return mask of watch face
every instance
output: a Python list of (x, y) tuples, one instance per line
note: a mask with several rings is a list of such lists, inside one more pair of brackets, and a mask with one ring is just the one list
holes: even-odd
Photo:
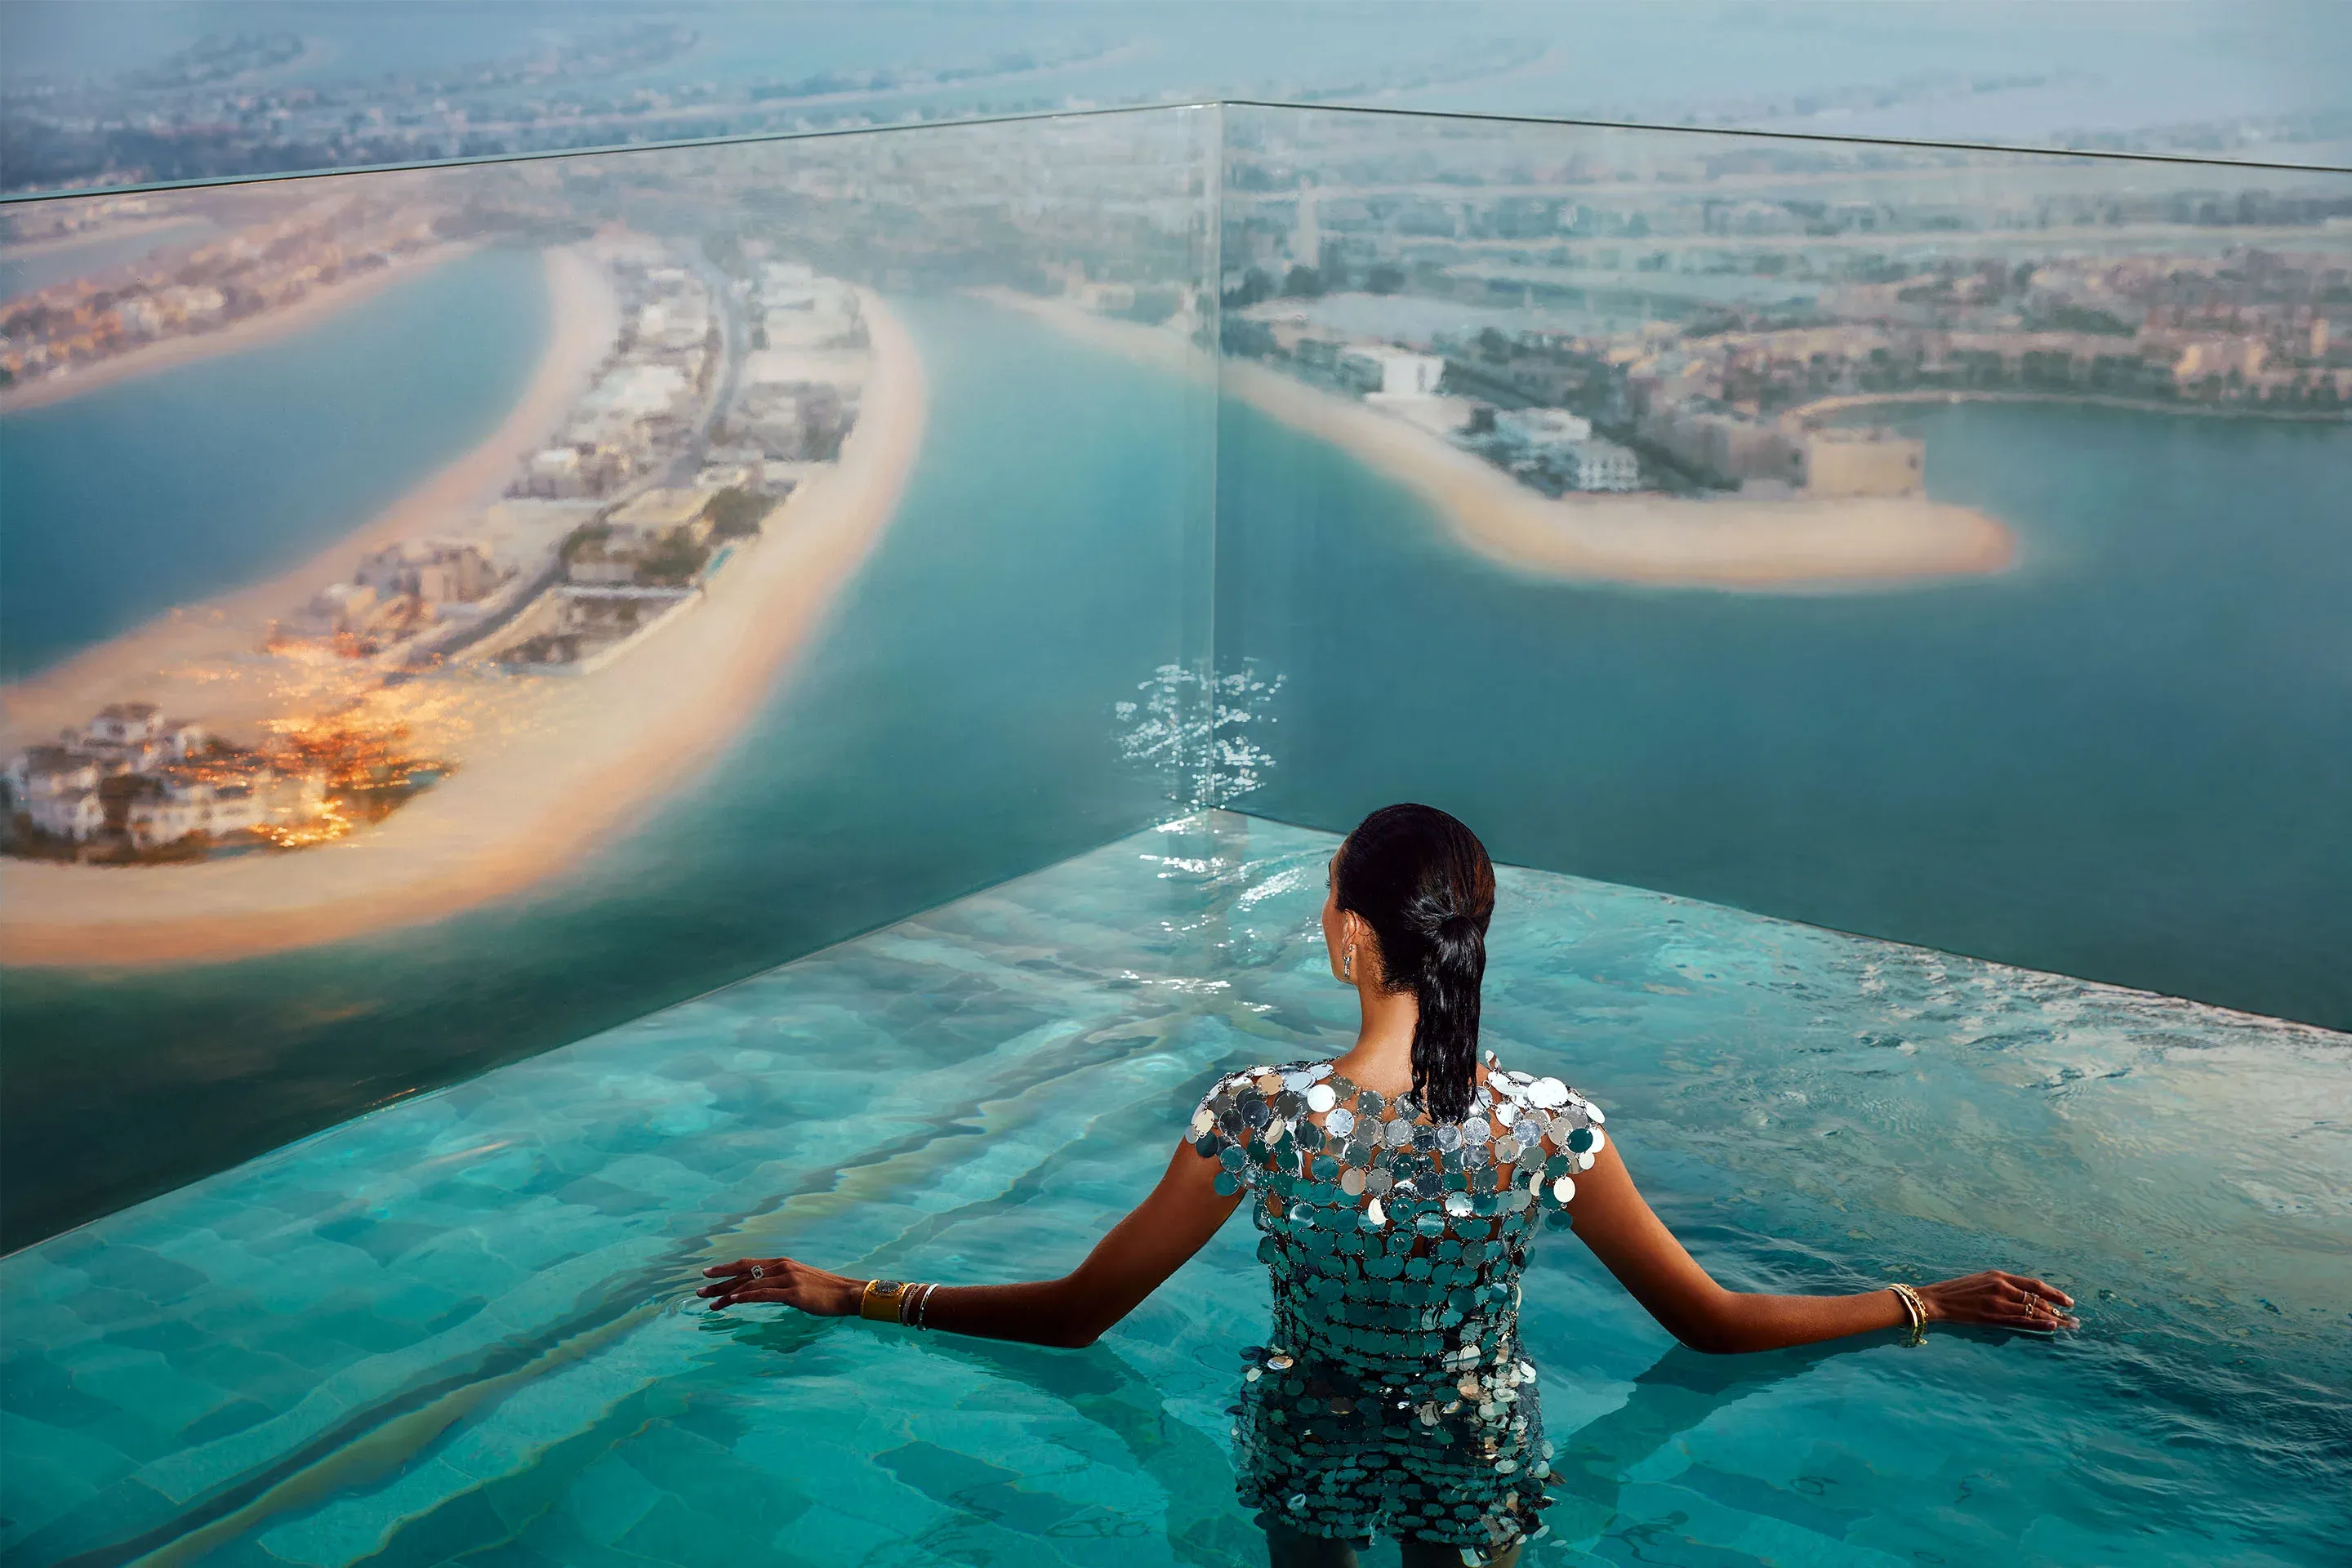
[(877, 1280), (872, 1288), (878, 1296), (895, 1296), (903, 1292), (906, 1288), (904, 1282), (892, 1280)]

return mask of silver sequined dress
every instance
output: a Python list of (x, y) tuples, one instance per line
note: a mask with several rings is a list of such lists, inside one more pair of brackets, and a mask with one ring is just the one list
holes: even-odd
[(1271, 1342), (1245, 1352), (1235, 1431), (1241, 1501), (1305, 1534), (1360, 1542), (1375, 1534), (1422, 1537), (1491, 1555), (1539, 1531), (1552, 1447), (1543, 1437), (1534, 1370), (1517, 1341), (1518, 1279), (1536, 1226), (1567, 1228), (1575, 1173), (1589, 1168), (1603, 1140), (1601, 1113), (1559, 1080), (1487, 1068), (1463, 1122), (1435, 1123), (1403, 1096), (1386, 1100), (1318, 1062), (1255, 1068), (1220, 1080), (1199, 1105), (1189, 1135), (1199, 1153), (1220, 1161), (1219, 1192), (1250, 1191), (1274, 1290)]

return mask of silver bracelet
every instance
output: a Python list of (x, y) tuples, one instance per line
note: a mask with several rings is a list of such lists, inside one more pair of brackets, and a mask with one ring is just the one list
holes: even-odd
[(937, 1282), (927, 1284), (919, 1300), (915, 1306), (915, 1326), (928, 1332), (928, 1307), (931, 1295), (940, 1288)]

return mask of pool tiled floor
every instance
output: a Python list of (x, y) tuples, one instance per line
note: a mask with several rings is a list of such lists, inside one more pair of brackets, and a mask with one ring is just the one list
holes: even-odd
[[(707, 1262), (786, 1251), (847, 1270), (975, 1280), (1057, 1273), (1150, 1186), (1201, 1089), (1223, 1068), (1339, 1049), (1351, 999), (1325, 977), (1314, 922), (1330, 837), (1220, 813), (1142, 835), (555, 1052), (404, 1102), (0, 1261), (0, 1552), (8, 1562), (435, 1563), (1216, 1563), (1263, 1561), (1263, 1543), (1232, 1501), (1223, 1413), (1234, 1350), (1263, 1334), (1265, 1290), (1243, 1220), (1097, 1348), (1058, 1352), (749, 1312), (711, 1320), (687, 1305)], [(1540, 1562), (2315, 1562), (2350, 1519), (2328, 1477), (2352, 1459), (2352, 1425), (2328, 1391), (2350, 1373), (2352, 1051), (2343, 1037), (1822, 931), (1629, 889), (1509, 869), (1493, 942), (1486, 1027), (1507, 1060), (1562, 1073), (1601, 1102), (1654, 1202), (1721, 1278), (1750, 1288), (1841, 1289), (2011, 1261), (2054, 1276), (2086, 1302), (2085, 1333), (2057, 1345), (1976, 1336), (1724, 1361), (1678, 1352), (1566, 1237), (1529, 1277), (1528, 1323), (1564, 1470)]]

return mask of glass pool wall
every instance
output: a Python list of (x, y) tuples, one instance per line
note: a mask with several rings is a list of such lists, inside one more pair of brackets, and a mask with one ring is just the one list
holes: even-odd
[(1225, 118), (1217, 624), (1220, 667), (1280, 684), (1250, 810), (1333, 829), (1394, 798), (1447, 805), (1505, 858), (2034, 967), (2352, 1028), (2352, 353), (2342, 342), (2352, 285), (2352, 174), (1239, 106)]
[[(1208, 661), (1213, 415), (1208, 365), (1214, 113), (1171, 111), (601, 155), (8, 205), (31, 278), (4, 272), (16, 384), (0, 400), (0, 634), (8, 676), (0, 759), (27, 759), (11, 792), (26, 830), (34, 792), (96, 796), (89, 841), (50, 816), (0, 858), (0, 1182), (9, 1247), (205, 1173), (388, 1100), (540, 1050), (1162, 819), (1190, 797), (1185, 734)], [(330, 841), (295, 849), (152, 819), (186, 768), (269, 792), (268, 831)], [(201, 724), (194, 756), (80, 737), (105, 781), (37, 750), (115, 703)], [(1033, 313), (1045, 300), (1165, 331), (1166, 362), (1139, 364)], [(148, 808), (147, 842), (125, 842), (133, 805)], [(33, 344), (70, 368), (45, 381)]]

